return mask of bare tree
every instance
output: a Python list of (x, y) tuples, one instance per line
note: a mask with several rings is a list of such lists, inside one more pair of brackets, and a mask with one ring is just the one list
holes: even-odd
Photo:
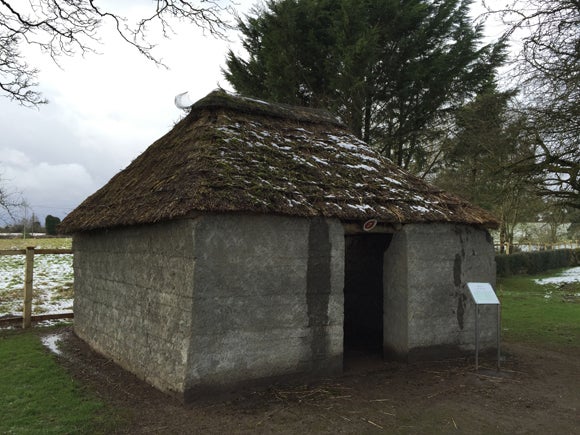
[(536, 153), (528, 168), (542, 174), (544, 182), (540, 188), (541, 194), (558, 198), (567, 205), (580, 209), (580, 4), (580, 0), (511, 0), (504, 9), (487, 11), (500, 15), (507, 26), (506, 39), (511, 37), (520, 48), (516, 60), (518, 66), (515, 70), (520, 86), (523, 104), (531, 119), (529, 134), (536, 146)]
[(0, 177), (0, 221), (7, 222), (14, 219), (13, 211), (25, 203), (20, 196), (14, 192), (9, 191), (6, 185), (5, 180)]
[(37, 46), (57, 63), (60, 57), (93, 52), (103, 25), (108, 23), (113, 25), (119, 38), (132, 46), (148, 59), (159, 65), (164, 65), (153, 53), (154, 46), (148, 34), (149, 28), (156, 25), (163, 37), (167, 37), (172, 33), (171, 20), (178, 20), (188, 22), (203, 29), (213, 35), (223, 37), (230, 24), (223, 17), (226, 12), (231, 12), (229, 6), (224, 6), (224, 0), (155, 0), (151, 2), (151, 10), (149, 14), (134, 21), (130, 21), (111, 7), (98, 6), (98, 0), (0, 0), (0, 93), (25, 106), (35, 106), (47, 102), (36, 89), (38, 69), (27, 62), (22, 50), (25, 45)]

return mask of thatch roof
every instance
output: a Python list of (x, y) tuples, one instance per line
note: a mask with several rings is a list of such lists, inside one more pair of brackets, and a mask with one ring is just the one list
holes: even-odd
[(383, 223), (449, 222), (496, 227), (498, 222), (492, 215), (411, 175), (380, 155), (350, 133), (334, 118), (326, 112), (269, 103), (215, 91), (192, 106), (190, 113), (169, 132), (154, 143), (125, 169), (112, 178), (106, 185), (88, 198), (62, 221), (60, 230), (69, 233), (117, 226), (152, 223), (188, 217), (201, 212), (240, 212), (302, 216), (319, 216), (334, 217), (347, 221), (363, 221), (373, 218)]

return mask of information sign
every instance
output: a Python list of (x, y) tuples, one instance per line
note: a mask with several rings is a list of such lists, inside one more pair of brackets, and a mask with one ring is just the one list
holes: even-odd
[(479, 337), (480, 333), (479, 328), (479, 311), (480, 305), (497, 305), (497, 369), (500, 370), (500, 343), (501, 323), (500, 302), (492, 287), (489, 283), (474, 282), (466, 283), (475, 306), (475, 369), (478, 370), (479, 354)]
[(468, 288), (471, 294), (473, 300), (475, 304), (482, 305), (499, 305), (500, 303), (492, 287), (489, 283), (483, 283), (476, 282), (472, 283), (467, 283)]

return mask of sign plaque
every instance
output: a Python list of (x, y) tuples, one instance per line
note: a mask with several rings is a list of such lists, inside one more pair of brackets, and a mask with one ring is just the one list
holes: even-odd
[(468, 288), (471, 294), (473, 300), (476, 305), (499, 305), (500, 303), (492, 287), (489, 283), (467, 283)]

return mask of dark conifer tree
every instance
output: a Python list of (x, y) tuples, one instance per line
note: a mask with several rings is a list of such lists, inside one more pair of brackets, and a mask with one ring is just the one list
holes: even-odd
[(504, 47), (500, 44), (482, 45), (482, 28), (473, 25), (468, 15), (470, 1), (465, 0), (270, 0), (263, 9), (237, 22), (247, 54), (240, 55), (229, 51), (224, 75), (239, 93), (284, 103), (327, 108), (336, 114), (357, 134), (401, 166), (418, 170), (425, 162), (424, 136), (453, 110), (471, 98), (489, 82), (495, 70), (504, 61)]
[(61, 221), (60, 218), (52, 216), (53, 215), (47, 215), (45, 219), (45, 226), (46, 234), (49, 235), (57, 235), (58, 231), (57, 230), (58, 223), (59, 225)]

